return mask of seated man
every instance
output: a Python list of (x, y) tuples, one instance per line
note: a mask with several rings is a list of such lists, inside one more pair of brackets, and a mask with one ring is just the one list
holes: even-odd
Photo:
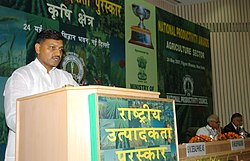
[(204, 135), (209, 137), (215, 140), (219, 139), (218, 138), (218, 134), (219, 135), (221, 134), (220, 121), (218, 116), (214, 114), (210, 115), (207, 119), (207, 125), (198, 129), (196, 133), (196, 135), (201, 136), (199, 135)]
[[(241, 114), (239, 113), (234, 113), (231, 117), (231, 122), (227, 125), (224, 127), (224, 132), (233, 132), (239, 135), (243, 135), (243, 137), (247, 137), (245, 136), (249, 137), (250, 135), (250, 134), (243, 129), (243, 119)], [(240, 134), (240, 131), (243, 131), (243, 134)]]

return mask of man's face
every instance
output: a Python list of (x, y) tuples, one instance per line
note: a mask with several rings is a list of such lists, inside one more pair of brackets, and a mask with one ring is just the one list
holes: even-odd
[(210, 126), (214, 129), (218, 129), (220, 127), (220, 123), (219, 119), (215, 119), (210, 122)]
[(233, 124), (237, 127), (242, 126), (243, 125), (243, 121), (242, 117), (237, 117), (233, 119)]
[(58, 66), (61, 60), (63, 52), (63, 42), (62, 40), (46, 39), (46, 40), (40, 43), (36, 43), (35, 45), (35, 49), (37, 54), (38, 61), (39, 60), (47, 70), (48, 72), (54, 67)]

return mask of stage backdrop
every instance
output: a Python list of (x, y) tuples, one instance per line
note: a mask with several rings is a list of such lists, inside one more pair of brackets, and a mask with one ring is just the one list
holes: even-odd
[(159, 9), (156, 12), (157, 18), (158, 62), (158, 82), (159, 92), (161, 93), (161, 97), (175, 99), (176, 103), (178, 130), (178, 136), (180, 141), (188, 141), (186, 137), (187, 128), (192, 127), (198, 127), (206, 124), (206, 118), (210, 112), (212, 114), (212, 87), (211, 68), (210, 39), (208, 30), (195, 24)]
[[(187, 128), (191, 126), (204, 126), (207, 115), (212, 112), (212, 88), (209, 32), (207, 29), (162, 10), (142, 0), (52, 0), (36, 1), (24, 0), (8, 1), (2, 0), (0, 6), (0, 92), (3, 93), (4, 86), (7, 79), (15, 69), (32, 61), (36, 56), (34, 49), (34, 42), (37, 35), (42, 29), (52, 28), (61, 32), (65, 38), (65, 54), (62, 62), (59, 67), (64, 69), (71, 73), (80, 85), (95, 84), (161, 92), (161, 97), (166, 98), (172, 98), (176, 100), (176, 108), (179, 143), (187, 141), (185, 137)], [(0, 101), (0, 161), (2, 161), (6, 143), (8, 130), (6, 126), (4, 116), (3, 97), (1, 94)]]

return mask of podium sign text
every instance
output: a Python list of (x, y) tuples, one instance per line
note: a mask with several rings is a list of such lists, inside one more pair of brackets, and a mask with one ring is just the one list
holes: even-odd
[[(139, 99), (125, 98), (101, 96), (97, 96), (93, 94), (89, 96), (90, 118), (99, 118), (96, 122), (99, 126), (99, 128), (91, 129), (92, 133), (97, 135), (95, 138), (92, 134), (90, 139), (99, 139), (99, 143), (96, 144), (96, 151), (100, 151), (100, 161), (125, 161), (129, 160), (133, 161), (150, 160), (161, 161), (170, 159), (171, 160), (177, 160), (177, 147), (176, 128), (174, 108), (172, 100), (168, 102), (164, 99)], [(99, 108), (91, 107), (96, 105), (95, 100), (98, 100), (97, 107)], [(92, 131), (96, 129), (96, 133)], [(93, 155), (97, 153), (92, 152)]]

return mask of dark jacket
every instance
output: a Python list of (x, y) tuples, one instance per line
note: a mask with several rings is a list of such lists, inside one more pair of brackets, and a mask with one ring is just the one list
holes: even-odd
[[(235, 129), (232, 123), (230, 123), (224, 127), (223, 132), (223, 133), (230, 132), (234, 132), (239, 135), (240, 135), (238, 130)], [(250, 132), (249, 134), (246, 130), (245, 132), (247, 137), (250, 137)]]
[(223, 133), (229, 132), (233, 132), (237, 134), (239, 134), (239, 131), (237, 131), (231, 122), (229, 124), (225, 126), (223, 130), (225, 132)]

